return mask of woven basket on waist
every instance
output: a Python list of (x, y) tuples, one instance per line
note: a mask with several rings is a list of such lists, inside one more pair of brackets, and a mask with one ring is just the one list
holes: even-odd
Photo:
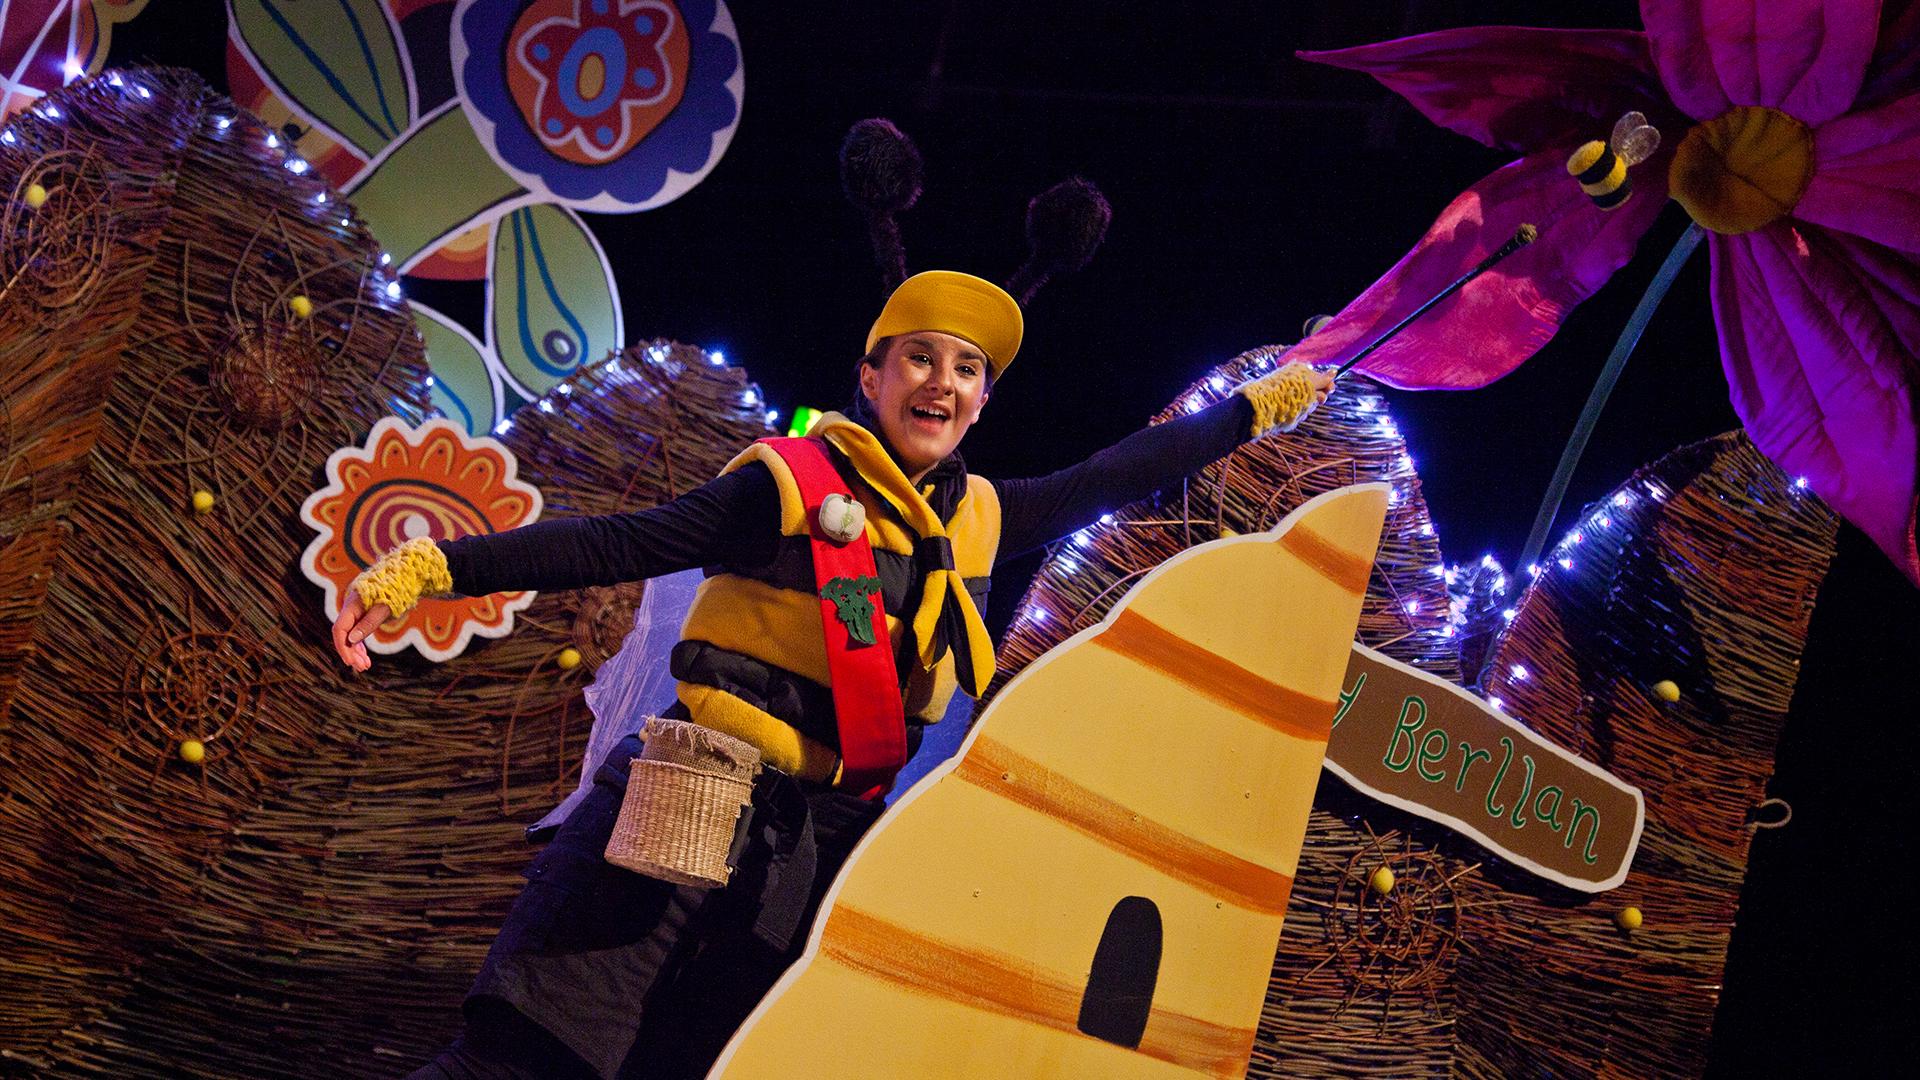
[(760, 770), (760, 752), (750, 744), (689, 722), (649, 718), (641, 734), (646, 743), (641, 755), (633, 759), (623, 803), (605, 851), (606, 861), (625, 869), (678, 884), (714, 887), (726, 884), (732, 869), (726, 864), (742, 808), (750, 802), (754, 778)]

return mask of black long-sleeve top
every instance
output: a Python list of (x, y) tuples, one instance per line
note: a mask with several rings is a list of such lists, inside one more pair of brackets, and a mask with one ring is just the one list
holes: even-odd
[[(756, 462), (719, 477), (661, 506), (627, 513), (543, 520), (507, 532), (442, 541), (456, 593), (473, 596), (503, 591), (565, 590), (644, 579), (701, 566), (765, 564), (774, 558), (780, 534), (780, 499), (773, 475)], [(1075, 465), (1038, 478), (991, 481), (1002, 505), (999, 559), (1011, 558), (1086, 526), (1103, 513), (1153, 493), (1226, 455), (1248, 437), (1253, 417), (1250, 403), (1238, 394), (1211, 407), (1137, 432)]]

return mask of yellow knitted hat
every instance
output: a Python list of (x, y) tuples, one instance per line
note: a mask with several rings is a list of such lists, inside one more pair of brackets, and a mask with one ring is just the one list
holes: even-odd
[(869, 353), (882, 338), (918, 331), (947, 333), (971, 342), (985, 354), (991, 374), (997, 380), (1017, 353), (1023, 334), (1023, 319), (1018, 303), (997, 285), (978, 277), (953, 271), (926, 271), (908, 278), (892, 293), (869, 333), (866, 349)]

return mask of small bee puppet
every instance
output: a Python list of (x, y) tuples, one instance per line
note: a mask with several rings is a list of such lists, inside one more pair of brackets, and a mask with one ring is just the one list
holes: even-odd
[(1568, 160), (1566, 168), (1598, 208), (1607, 211), (1615, 209), (1627, 202), (1633, 191), (1628, 169), (1652, 156), (1660, 144), (1660, 132), (1648, 123), (1644, 114), (1634, 111), (1624, 115), (1614, 124), (1609, 142), (1590, 141), (1574, 152)]

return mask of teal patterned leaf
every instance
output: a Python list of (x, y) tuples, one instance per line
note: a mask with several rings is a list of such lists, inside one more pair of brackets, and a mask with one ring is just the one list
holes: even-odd
[(620, 303), (606, 255), (578, 215), (562, 207), (544, 204), (513, 211), (495, 222), (488, 279), (489, 340), (509, 380), (530, 398), (536, 398), (584, 364), (596, 362), (621, 346), (622, 322)]
[(303, 118), (369, 158), (413, 123), (415, 104), (410, 65), (398, 28), (381, 0), (227, 0), (232, 37)]
[(426, 344), (426, 352), (433, 380), (429, 398), (443, 415), (466, 428), (470, 435), (489, 434), (502, 417), (502, 395), (499, 377), (491, 370), (486, 347), (466, 329), (444, 315), (416, 301), (410, 305)]

